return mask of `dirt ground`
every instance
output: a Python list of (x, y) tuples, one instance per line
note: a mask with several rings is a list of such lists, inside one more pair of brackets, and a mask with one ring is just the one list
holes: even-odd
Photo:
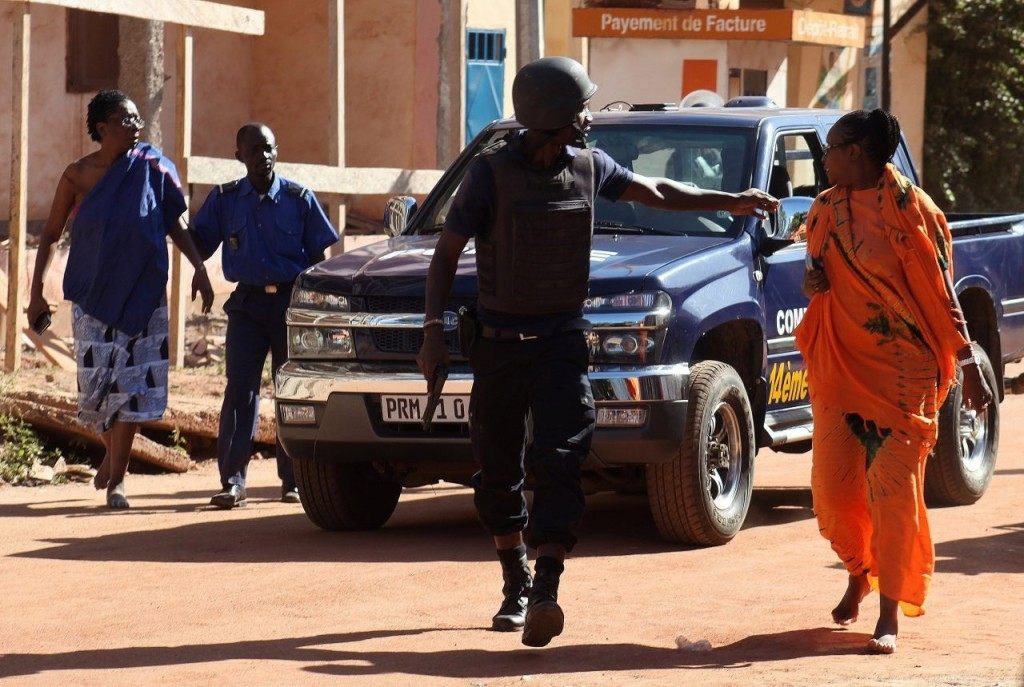
[[(681, 550), (659, 541), (643, 498), (603, 495), (590, 498), (579, 546), (563, 578), (562, 601), (567, 614), (566, 632), (545, 649), (524, 649), (518, 635), (488, 632), (501, 584), (498, 567), (474, 515), (471, 494), (462, 487), (440, 485), (408, 491), (385, 529), (362, 533), (326, 533), (313, 526), (297, 506), (280, 504), (273, 461), (253, 462), (249, 508), (231, 512), (213, 511), (205, 503), (219, 484), (212, 462), (184, 475), (130, 475), (127, 485), (133, 508), (120, 514), (101, 509), (102, 497), (85, 484), (0, 489), (0, 676), (6, 684), (245, 684), (474, 685), (706, 685), (1024, 685), (1024, 615), (1021, 594), (1024, 572), (1024, 396), (1010, 396), (1004, 403), (1000, 457), (990, 490), (977, 505), (930, 511), (939, 562), (926, 617), (903, 620), (898, 654), (889, 657), (863, 655), (878, 597), (868, 597), (859, 623), (846, 631), (830, 625), (828, 613), (845, 585), (845, 575), (819, 534), (808, 505), (809, 456), (760, 453), (754, 506), (744, 531), (727, 547)], [(710, 651), (685, 651), (676, 647), (678, 638), (710, 641)]]

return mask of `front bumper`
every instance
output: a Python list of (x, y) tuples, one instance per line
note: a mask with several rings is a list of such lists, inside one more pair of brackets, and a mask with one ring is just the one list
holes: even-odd
[[(468, 424), (437, 425), (427, 433), (416, 423), (390, 424), (382, 421), (381, 394), (427, 394), (424, 377), (405, 366), (384, 363), (328, 362), (307, 362), (291, 360), (279, 369), (275, 378), (279, 437), (288, 454), (305, 459), (361, 462), (366, 460), (472, 466)], [(597, 407), (646, 407), (649, 416), (643, 427), (597, 427), (587, 466), (606, 467), (656, 463), (673, 459), (679, 448), (685, 428), (689, 367), (684, 364), (635, 368), (604, 366), (591, 370), (590, 379)], [(282, 421), (281, 407), (287, 403), (314, 407), (315, 424), (287, 424)], [(444, 389), (445, 394), (470, 395), (473, 375), (467, 370), (452, 370)]]

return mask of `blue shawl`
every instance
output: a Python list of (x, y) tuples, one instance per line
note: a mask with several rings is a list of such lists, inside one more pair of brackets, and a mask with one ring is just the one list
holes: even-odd
[(63, 284), (65, 298), (78, 304), (84, 312), (130, 336), (140, 333), (165, 296), (168, 271), (167, 233), (186, 208), (175, 166), (156, 147), (141, 143), (113, 163), (102, 179), (89, 191), (79, 207), (71, 228), (71, 246)]

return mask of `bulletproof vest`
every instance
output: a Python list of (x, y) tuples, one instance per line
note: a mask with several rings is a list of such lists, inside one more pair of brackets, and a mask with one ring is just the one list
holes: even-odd
[(535, 169), (509, 151), (510, 142), (494, 146), (481, 155), (491, 169), (495, 185), (495, 205), (490, 228), (476, 236), (476, 257), (479, 286), (479, 305), (488, 311), (527, 315), (540, 315), (580, 310), (588, 294), (590, 258), (593, 223), (594, 171), (592, 155), (589, 150), (581, 150), (565, 164), (546, 170)]

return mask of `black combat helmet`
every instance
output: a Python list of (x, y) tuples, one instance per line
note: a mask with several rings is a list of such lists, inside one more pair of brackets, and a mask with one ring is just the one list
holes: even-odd
[(593, 83), (580, 63), (570, 58), (558, 56), (542, 58), (529, 63), (519, 70), (515, 77), (512, 88), (512, 97), (515, 115), (518, 122), (528, 129), (543, 130), (555, 130), (574, 123), (577, 114), (581, 111), (583, 103), (591, 98), (597, 90), (597, 85)]

